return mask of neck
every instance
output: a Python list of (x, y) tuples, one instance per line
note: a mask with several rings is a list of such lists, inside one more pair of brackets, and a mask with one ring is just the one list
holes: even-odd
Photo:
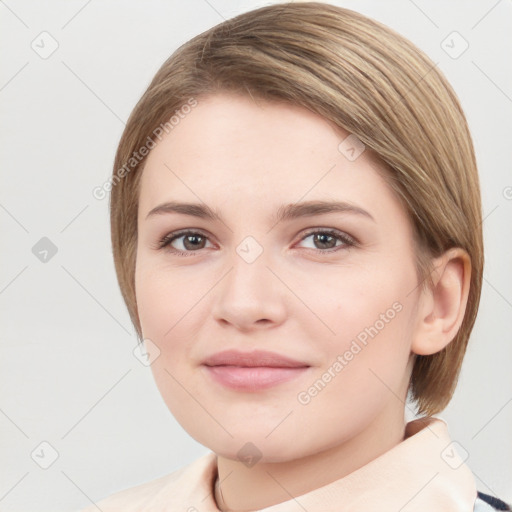
[(217, 461), (218, 475), (215, 488), (215, 497), (219, 509), (224, 512), (247, 512), (271, 506), (301, 495), (340, 479), (365, 465), (394, 447), (404, 439), (405, 423), (402, 409), (401, 414), (395, 414), (390, 422), (389, 413), (377, 418), (363, 430), (344, 442), (319, 452), (295, 459), (282, 462), (259, 462), (251, 467), (247, 467), (240, 461), (218, 456)]

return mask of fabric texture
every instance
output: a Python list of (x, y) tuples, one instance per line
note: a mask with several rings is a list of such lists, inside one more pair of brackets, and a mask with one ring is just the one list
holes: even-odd
[(510, 505), (495, 497), (478, 491), (478, 495), (475, 504), (474, 512), (482, 512), (499, 510), (502, 511), (510, 511), (511, 509)]
[[(451, 441), (446, 423), (440, 418), (430, 417), (411, 421), (406, 426), (404, 440), (390, 450), (359, 469), (340, 479), (284, 502), (261, 509), (262, 512), (339, 512), (341, 504), (344, 512), (378, 511), (383, 512), (443, 512), (486, 512), (498, 510), (482, 498), (489, 495), (477, 494), (474, 476), (457, 451), (457, 443)], [(219, 512), (214, 496), (214, 486), (217, 475), (217, 456), (211, 451), (186, 466), (170, 474), (149, 482), (116, 493), (79, 512), (97, 512), (98, 508), (103, 512), (169, 512), (173, 511), (210, 512)]]

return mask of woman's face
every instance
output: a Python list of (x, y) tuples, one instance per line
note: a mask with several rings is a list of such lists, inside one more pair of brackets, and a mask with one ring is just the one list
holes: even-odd
[[(401, 205), (379, 173), (378, 162), (353, 139), (320, 116), (295, 105), (272, 103), (255, 104), (252, 99), (223, 93), (197, 99), (198, 103), (149, 153), (141, 180), (136, 271), (136, 293), (140, 320), (150, 354), (156, 345), (160, 353), (151, 366), (158, 388), (173, 415), (191, 436), (223, 457), (234, 458), (248, 451), (268, 462), (289, 460), (331, 448), (394, 418), (403, 420), (404, 404), (411, 368), (411, 344), (415, 334), (418, 293), (411, 223)], [(268, 351), (296, 361), (299, 367), (284, 369), (277, 359), (218, 361), (218, 366), (204, 364), (209, 357), (227, 349), (241, 352)], [(196, 205), (188, 208), (172, 208), (169, 203)], [(205, 212), (216, 213), (218, 218), (209, 218)], [(314, 206), (320, 202), (339, 206)]]

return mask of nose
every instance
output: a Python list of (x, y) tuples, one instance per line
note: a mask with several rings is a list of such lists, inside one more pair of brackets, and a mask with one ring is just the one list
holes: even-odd
[(266, 257), (264, 252), (254, 261), (250, 263), (236, 253), (231, 261), (233, 265), (215, 289), (213, 312), (215, 320), (226, 325), (231, 325), (242, 331), (247, 331), (257, 328), (269, 328), (281, 324), (285, 319), (287, 314), (286, 305), (289, 300), (289, 292), (277, 276), (279, 272)]

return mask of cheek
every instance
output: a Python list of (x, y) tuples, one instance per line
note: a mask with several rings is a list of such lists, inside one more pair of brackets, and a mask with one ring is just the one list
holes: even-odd
[(165, 309), (167, 312), (172, 311), (173, 294), (169, 292), (169, 288), (163, 285), (163, 283), (156, 280), (150, 272), (140, 273), (136, 279), (136, 290), (137, 306), (143, 334), (146, 337), (150, 338), (154, 337), (160, 339), (163, 333), (171, 327), (172, 318), (165, 314)]
[(194, 353), (195, 341), (201, 337), (201, 330), (211, 309), (206, 298), (207, 292), (213, 285), (198, 277), (195, 271), (176, 272), (160, 264), (140, 258), (135, 277), (137, 304), (143, 337), (151, 340), (159, 349), (159, 355), (152, 364), (151, 368), (156, 383), (164, 399), (173, 413), (180, 415), (180, 411), (175, 410), (175, 404), (188, 402), (190, 398), (179, 384), (189, 381), (189, 377), (197, 358)]
[(191, 428), (186, 422), (188, 417), (199, 417), (202, 411), (193, 409), (194, 403), (185, 389), (195, 393), (191, 387), (189, 379), (191, 338), (195, 336), (194, 327), (189, 322), (200, 310), (200, 297), (205, 294), (194, 290), (194, 280), (181, 278), (174, 272), (171, 280), (169, 270), (160, 269), (158, 265), (147, 264), (142, 257), (137, 266), (135, 278), (137, 304), (143, 337), (152, 341), (159, 348), (159, 354), (150, 365), (155, 383), (163, 399), (171, 413), (187, 430)]
[(141, 261), (137, 266), (135, 278), (137, 305), (139, 316), (144, 337), (152, 338), (163, 341), (172, 338), (174, 332), (179, 331), (179, 323), (192, 312), (192, 308), (197, 305), (205, 291), (200, 281), (186, 274), (174, 272), (168, 269), (163, 269), (157, 264), (151, 265)]
[(331, 306), (331, 325), (335, 334), (323, 347), (326, 357), (322, 370), (337, 376), (331, 380), (338, 383), (331, 388), (340, 387), (336, 393), (348, 394), (347, 399), (357, 396), (357, 401), (370, 398), (372, 394), (380, 400), (383, 394), (402, 393), (406, 368), (409, 358), (414, 326), (414, 296), (409, 294), (414, 285), (414, 274), (400, 273), (385, 271), (353, 277), (347, 276), (343, 289), (332, 295), (337, 301), (336, 307)]
[(296, 401), (310, 428), (323, 430), (327, 439), (341, 435), (340, 424), (344, 421), (350, 421), (350, 427), (345, 434), (362, 429), (386, 407), (404, 407), (401, 403), (405, 400), (408, 380), (406, 369), (409, 358), (409, 312), (407, 306), (394, 302), (395, 308), (384, 301), (382, 307), (371, 300), (372, 307), (377, 315), (368, 315), (369, 305), (362, 309), (366, 314), (356, 314), (359, 310), (354, 303), (350, 304), (352, 313), (350, 320), (345, 322), (346, 330), (341, 332), (329, 343), (324, 343), (325, 363), (297, 394)]
[(407, 294), (410, 290), (413, 282), (405, 274), (392, 273), (391, 269), (386, 269), (383, 264), (380, 269), (376, 268), (368, 270), (356, 269), (351, 269), (336, 278), (337, 285), (327, 290), (318, 304), (320, 311), (330, 311), (330, 321), (335, 335), (334, 342), (342, 347), (344, 343), (356, 338), (363, 344), (366, 340), (385, 337), (383, 335), (399, 325), (404, 316), (403, 311), (406, 306)]

